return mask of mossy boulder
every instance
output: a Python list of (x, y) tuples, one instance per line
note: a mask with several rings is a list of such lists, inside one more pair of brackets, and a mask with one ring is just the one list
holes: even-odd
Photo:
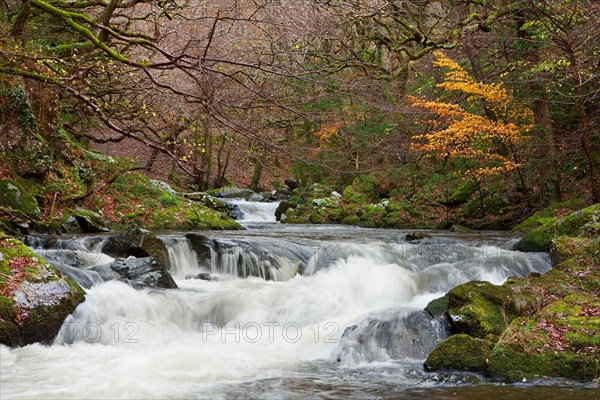
[(448, 293), (448, 311), (459, 332), (467, 334), (473, 337), (483, 339), (492, 336), (499, 336), (505, 329), (507, 325), (517, 314), (510, 299), (512, 293), (507, 287), (494, 285), (489, 282), (481, 281), (472, 281), (456, 287)]
[(80, 287), (70, 280), (61, 276), (59, 272), (34, 253), (21, 242), (15, 239), (0, 233), (0, 343), (10, 346), (26, 345), (37, 342), (50, 343), (59, 331), (64, 320), (84, 299), (84, 292)]
[(26, 191), (20, 183), (14, 181), (4, 180), (0, 180), (0, 207), (19, 214), (22, 214), (18, 216), (25, 216), (34, 218), (40, 216), (40, 210), (34, 197)]
[(448, 312), (449, 306), (449, 295), (447, 294), (439, 298), (433, 300), (429, 302), (425, 309), (429, 314), (436, 318), (439, 317)]
[[(559, 235), (554, 242), (558, 262), (546, 275), (535, 274), (526, 278), (510, 278), (501, 287), (485, 282), (470, 282), (449, 291), (447, 304), (443, 299), (432, 302), (427, 308), (438, 314), (447, 307), (459, 332), (469, 335), (472, 340), (462, 339), (464, 352), (470, 351), (469, 343), (474, 344), (473, 340), (480, 339), (493, 344), (486, 370), (466, 368), (464, 361), (459, 358), (444, 357), (444, 364), (440, 364), (439, 357), (430, 362), (432, 368), (480, 371), (493, 378), (509, 382), (546, 377), (558, 377), (589, 382), (600, 377), (600, 368), (597, 350), (600, 346), (600, 241), (598, 237), (577, 238)], [(442, 342), (431, 355), (444, 354), (446, 344)], [(450, 350), (460, 353), (453, 346)]]
[(526, 234), (520, 241), (515, 244), (515, 250), (524, 251), (549, 251), (551, 247), (553, 238), (558, 235), (577, 236), (583, 234), (597, 235), (600, 225), (600, 203), (571, 213), (559, 220), (550, 220), (539, 227)]
[(492, 343), (481, 339), (477, 339), (465, 334), (457, 334), (450, 337), (439, 343), (426, 359), (424, 366), (427, 371), (455, 370), (482, 373), (487, 373), (488, 362), (492, 348)]
[(366, 204), (369, 200), (369, 196), (366, 194), (361, 192), (351, 185), (345, 188), (343, 192), (343, 198), (344, 202), (354, 204)]
[(109, 231), (107, 227), (108, 223), (103, 216), (96, 212), (82, 209), (78, 209), (73, 212), (73, 216), (80, 228), (83, 233), (96, 233)]
[(296, 204), (292, 202), (287, 200), (282, 200), (284, 201), (281, 201), (277, 208), (275, 212), (275, 215), (276, 221), (281, 221), (283, 215), (290, 209), (295, 208), (298, 206)]
[(543, 225), (550, 222), (554, 222), (556, 220), (552, 211), (546, 210), (539, 210), (525, 220), (520, 223), (512, 228), (512, 231), (517, 233), (526, 234)]
[(476, 233), (478, 232), (474, 230), (459, 224), (455, 224), (451, 226), (450, 231), (455, 233), (464, 234), (469, 234)]

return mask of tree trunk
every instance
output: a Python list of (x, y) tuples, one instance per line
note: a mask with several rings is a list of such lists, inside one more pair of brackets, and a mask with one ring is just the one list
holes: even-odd
[(567, 35), (567, 51), (571, 64), (571, 72), (574, 82), (576, 98), (576, 105), (580, 118), (581, 140), (582, 148), (588, 161), (588, 169), (592, 194), (594, 203), (600, 202), (600, 150), (594, 142), (588, 122), (588, 117), (583, 90), (583, 83), (575, 54), (573, 50), (573, 41), (570, 35)]
[(541, 197), (542, 205), (545, 206), (552, 202), (562, 201), (562, 197), (560, 185), (560, 175), (558, 157), (559, 152), (557, 135), (553, 125), (551, 112), (547, 94), (544, 87), (539, 88), (540, 85), (534, 85), (538, 86), (533, 104), (534, 119), (537, 126), (537, 137), (540, 148), (537, 152), (542, 159), (540, 171)]
[(250, 189), (256, 191), (259, 186), (261, 176), (264, 165), (263, 164), (258, 158), (259, 157), (254, 157), (254, 169), (252, 178), (250, 184)]
[(21, 36), (24, 32), (31, 12), (31, 5), (29, 1), (24, 1), (21, 9), (19, 12), (11, 29), (10, 34), (13, 37), (17, 37)]

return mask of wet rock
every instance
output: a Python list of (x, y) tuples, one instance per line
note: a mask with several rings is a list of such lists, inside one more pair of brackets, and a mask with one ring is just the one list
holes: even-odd
[(276, 221), (281, 221), (283, 215), (290, 209), (296, 208), (297, 206), (296, 204), (287, 200), (282, 200), (284, 201), (281, 201), (275, 212), (275, 215)]
[(211, 250), (213, 246), (213, 241), (206, 236), (195, 233), (191, 233), (186, 235), (186, 237), (189, 241), (193, 250), (195, 251), (199, 265), (203, 266), (210, 267), (211, 254)]
[(196, 279), (209, 281), (213, 280), (210, 273), (199, 273), (199, 274), (192, 276), (192, 275), (184, 277), (187, 279)]
[(340, 349), (337, 357), (338, 362), (355, 363), (379, 361), (383, 361), (388, 359), (423, 358), (434, 348), (436, 344), (447, 337), (449, 333), (446, 327), (434, 319), (424, 311), (400, 309), (401, 310), (381, 313), (370, 316), (356, 325), (350, 327), (345, 330), (340, 343)]
[(292, 191), (295, 189), (299, 188), (299, 183), (294, 180), (289, 179), (285, 179), (284, 182), (284, 183), (288, 188), (291, 192)]
[(290, 190), (286, 189), (277, 189), (273, 195), (272, 196), (273, 200), (276, 201), (280, 201), (285, 200), (292, 196), (292, 192)]
[(110, 256), (115, 257), (126, 258), (131, 256), (136, 257), (152, 257), (162, 265), (169, 269), (170, 265), (166, 246), (164, 242), (159, 239), (149, 231), (144, 229), (131, 229), (123, 232), (117, 235), (111, 236), (107, 239), (102, 248), (102, 252)]
[(114, 271), (129, 284), (136, 288), (164, 288), (168, 289), (177, 287), (175, 282), (164, 266), (152, 257), (144, 257), (140, 258), (130, 257), (125, 259), (121, 258), (116, 259), (110, 268)]
[(263, 194), (258, 193), (254, 193), (247, 197), (247, 201), (254, 202), (263, 202), (267, 200), (270, 196), (270, 192), (268, 197), (263, 196)]
[(409, 241), (421, 240), (427, 238), (431, 238), (431, 235), (427, 234), (429, 233), (419, 231), (415, 231), (417, 232), (410, 233), (405, 236), (405, 240), (411, 242)]
[(106, 226), (104, 219), (97, 213), (90, 211), (84, 210), (76, 212), (73, 216), (76, 221), (81, 229), (82, 233), (93, 233), (108, 232), (109, 230)]

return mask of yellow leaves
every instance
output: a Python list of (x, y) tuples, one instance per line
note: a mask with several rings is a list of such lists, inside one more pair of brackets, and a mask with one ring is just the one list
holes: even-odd
[(337, 121), (333, 123), (328, 125), (324, 125), (320, 130), (314, 133), (315, 136), (321, 141), (326, 141), (330, 139), (336, 134), (337, 134), (344, 124), (339, 121)]
[(437, 86), (450, 91), (459, 91), (471, 95), (470, 100), (477, 100), (481, 99), (491, 104), (493, 108), (504, 109), (512, 99), (512, 93), (504, 87), (502, 83), (484, 83), (478, 82), (472, 77), (459, 64), (447, 57), (440, 51), (436, 51), (434, 54), (436, 58), (435, 65), (449, 69), (445, 74), (445, 81)]
[(430, 122), (438, 128), (432, 132), (415, 136), (411, 145), (413, 149), (423, 151), (433, 156), (440, 156), (473, 160), (477, 160), (482, 166), (465, 171), (466, 173), (481, 176), (504, 173), (517, 168), (518, 164), (509, 159), (519, 144), (525, 139), (527, 131), (531, 128), (533, 113), (529, 108), (516, 104), (510, 91), (503, 87), (503, 83), (487, 83), (477, 82), (457, 63), (438, 51), (436, 55), (435, 66), (447, 68), (444, 81), (438, 87), (467, 94), (469, 102), (479, 101), (486, 109), (486, 116), (473, 114), (458, 104), (447, 103), (439, 100), (429, 101), (410, 97), (409, 99), (414, 106), (422, 109), (433, 116)]

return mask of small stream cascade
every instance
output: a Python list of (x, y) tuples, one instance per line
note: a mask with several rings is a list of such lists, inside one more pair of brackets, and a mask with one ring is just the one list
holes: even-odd
[[(389, 243), (382, 242), (360, 243), (336, 242), (332, 239), (322, 242), (302, 243), (271, 237), (208, 237), (194, 234), (177, 236), (173, 235), (159, 236), (165, 246), (169, 261), (170, 273), (175, 279), (190, 279), (202, 274), (204, 279), (209, 275), (243, 278), (254, 277), (276, 281), (287, 281), (298, 275), (309, 276), (341, 263), (354, 263), (362, 265), (366, 268), (373, 265), (393, 265), (413, 274), (415, 284), (421, 289), (436, 292), (446, 291), (457, 285), (472, 280), (486, 280), (496, 284), (502, 282), (510, 276), (526, 276), (533, 272), (544, 273), (550, 268), (547, 254), (516, 252), (492, 245), (452, 240), (429, 240), (418, 243), (405, 242)], [(99, 266), (111, 264), (115, 259), (101, 251), (108, 236), (86, 236), (77, 238), (29, 238), (29, 244), (36, 252), (82, 286), (88, 288), (103, 281), (97, 272)]]
[(87, 289), (86, 299), (66, 321), (51, 347), (37, 345), (14, 349), (0, 346), (1, 398), (90, 398), (194, 398), (220, 397), (232, 390), (255, 398), (265, 394), (259, 388), (268, 381), (277, 386), (279, 397), (303, 397), (301, 386), (276, 385), (306, 375), (309, 381), (345, 382), (346, 376), (367, 367), (358, 384), (371, 387), (388, 374), (386, 368), (394, 368), (394, 381), (418, 386), (422, 361), (436, 344), (449, 335), (448, 323), (433, 318), (423, 310), (429, 301), (439, 297), (455, 286), (471, 280), (486, 280), (498, 284), (510, 277), (546, 272), (551, 268), (547, 253), (522, 253), (509, 250), (510, 238), (497, 233), (475, 236), (431, 232), (433, 237), (408, 243), (405, 231), (329, 226), (289, 226), (282, 223), (248, 230), (159, 234), (170, 273), (179, 289), (140, 288), (102, 272), (119, 258), (104, 253), (113, 234), (72, 237), (29, 237), (28, 246)]
[(238, 207), (242, 214), (241, 222), (245, 223), (249, 222), (272, 223), (276, 223), (275, 212), (280, 202), (255, 202), (242, 199), (221, 199)]
[(449, 326), (442, 321), (433, 318), (426, 312), (420, 309), (403, 308), (390, 310), (370, 315), (359, 323), (346, 329), (341, 340), (337, 356), (337, 361), (347, 365), (353, 365), (397, 359), (414, 359), (418, 360), (425, 359), (437, 343), (447, 338), (450, 334)]

